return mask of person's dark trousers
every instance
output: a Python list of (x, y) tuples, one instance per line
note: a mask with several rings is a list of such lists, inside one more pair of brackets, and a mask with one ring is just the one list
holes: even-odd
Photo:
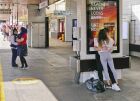
[(12, 49), (12, 66), (17, 66), (16, 62), (17, 54), (17, 49), (12, 48), (11, 51)]
[(25, 56), (20, 56), (20, 60), (22, 65), (22, 67), (28, 67), (26, 60), (24, 57)]
[[(100, 60), (100, 56), (97, 51), (96, 56), (96, 60), (97, 66), (98, 76), (101, 81), (103, 81), (103, 73), (102, 75), (103, 68)], [(108, 71), (110, 78), (110, 79), (112, 83), (112, 84), (116, 83), (115, 79), (111, 70), (108, 64)]]
[(96, 62), (97, 66), (98, 76), (101, 81), (103, 81), (103, 73), (102, 75), (103, 68), (100, 60), (100, 56), (99, 56), (98, 52), (94, 55), (96, 55)]

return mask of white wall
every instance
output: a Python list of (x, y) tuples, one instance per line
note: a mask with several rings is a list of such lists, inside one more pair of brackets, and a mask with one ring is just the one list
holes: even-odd
[[(34, 34), (36, 33), (32, 33), (34, 32), (32, 28), (33, 28), (32, 25), (34, 23), (40, 23), (44, 24), (45, 27), (45, 9), (41, 9), (41, 10), (37, 9), (40, 8), (36, 5), (28, 5), (28, 21), (29, 25), (28, 34), (28, 46), (30, 46), (35, 47), (33, 46), (37, 47), (35, 46), (42, 47), (40, 46), (45, 47), (45, 42), (46, 41), (41, 41), (41, 43), (37, 42), (37, 39), (35, 43), (35, 40), (33, 41), (34, 38), (40, 39), (41, 36), (42, 38), (42, 33), (44, 38), (43, 39), (45, 40), (45, 28), (41, 29), (39, 29), (43, 31), (43, 33), (42, 32), (38, 33)], [(38, 10), (38, 14), (37, 15), (37, 10)], [(39, 28), (41, 28), (40, 26)], [(37, 28), (38, 30), (38, 27)]]
[(132, 0), (122, 0), (122, 19), (130, 21), (131, 19), (131, 4)]
[(130, 34), (129, 30), (130, 26), (128, 25), (130, 24), (129, 21), (125, 20), (127, 21), (123, 20), (122, 31), (123, 36), (122, 34), (123, 40), (123, 54), (124, 56), (128, 56), (129, 54), (129, 32)]
[(66, 0), (66, 4), (65, 2), (66, 6), (66, 11), (70, 11), (71, 13), (71, 15), (67, 15), (65, 18), (65, 41), (72, 41), (72, 19), (76, 19), (77, 17), (77, 2), (73, 0)]
[[(140, 45), (140, 27), (139, 29), (140, 23), (140, 6), (138, 8), (134, 9), (135, 7), (133, 6), (138, 5), (136, 6), (140, 5), (140, 1), (140, 0), (123, 0), (123, 20), (127, 20), (130, 21), (131, 30), (130, 31), (130, 41), (132, 44), (136, 44)], [(134, 22), (131, 22), (131, 20), (136, 20), (135, 23), (135, 29), (134, 26)], [(136, 35), (135, 36), (134, 38), (134, 31)]]
[(132, 19), (136, 20), (135, 23), (135, 30), (134, 28), (135, 32), (135, 39), (134, 43), (137, 44), (139, 44), (140, 46), (140, 27), (139, 29), (140, 23), (140, 2), (139, 0), (139, 5), (132, 5)]
[[(44, 9), (39, 10), (39, 7), (37, 5), (28, 5), (28, 22), (45, 22), (45, 10)], [(37, 14), (37, 10), (38, 10), (38, 14)], [(39, 13), (40, 13), (40, 14)], [(39, 15), (38, 15), (39, 14)]]
[[(123, 20), (126, 20), (130, 22), (130, 42), (131, 44), (135, 44), (140, 45), (140, 27), (139, 29), (140, 23), (140, 7), (139, 7), (134, 10), (135, 6), (134, 8), (135, 5), (140, 5), (140, 0), (123, 0)], [(135, 56), (139, 56), (140, 58), (140, 52), (130, 52), (131, 55)], [(135, 28), (134, 25), (134, 21), (132, 21), (130, 20), (135, 20)], [(135, 32), (135, 36), (134, 34)]]

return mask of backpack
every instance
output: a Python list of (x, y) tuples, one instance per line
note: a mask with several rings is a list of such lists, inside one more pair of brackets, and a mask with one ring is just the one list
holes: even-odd
[(93, 92), (100, 93), (105, 91), (105, 84), (101, 81), (97, 79), (91, 78), (89, 79), (85, 82), (87, 89)]

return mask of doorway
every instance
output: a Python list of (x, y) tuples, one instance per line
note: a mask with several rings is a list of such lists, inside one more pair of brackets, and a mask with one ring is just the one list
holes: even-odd
[(58, 22), (58, 33), (57, 37), (58, 39), (63, 41), (64, 42), (65, 41), (64, 36), (65, 38), (65, 30), (64, 26), (65, 24), (65, 20), (63, 19), (59, 19)]

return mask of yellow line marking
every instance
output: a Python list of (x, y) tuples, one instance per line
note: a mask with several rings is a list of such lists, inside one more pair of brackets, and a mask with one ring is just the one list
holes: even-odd
[(5, 101), (4, 86), (3, 77), (2, 69), (2, 65), (0, 63), (0, 101)]
[(31, 84), (37, 83), (41, 80), (35, 78), (29, 77), (20, 77), (22, 78), (17, 78), (12, 81), (14, 84), (28, 84), (26, 85)]

